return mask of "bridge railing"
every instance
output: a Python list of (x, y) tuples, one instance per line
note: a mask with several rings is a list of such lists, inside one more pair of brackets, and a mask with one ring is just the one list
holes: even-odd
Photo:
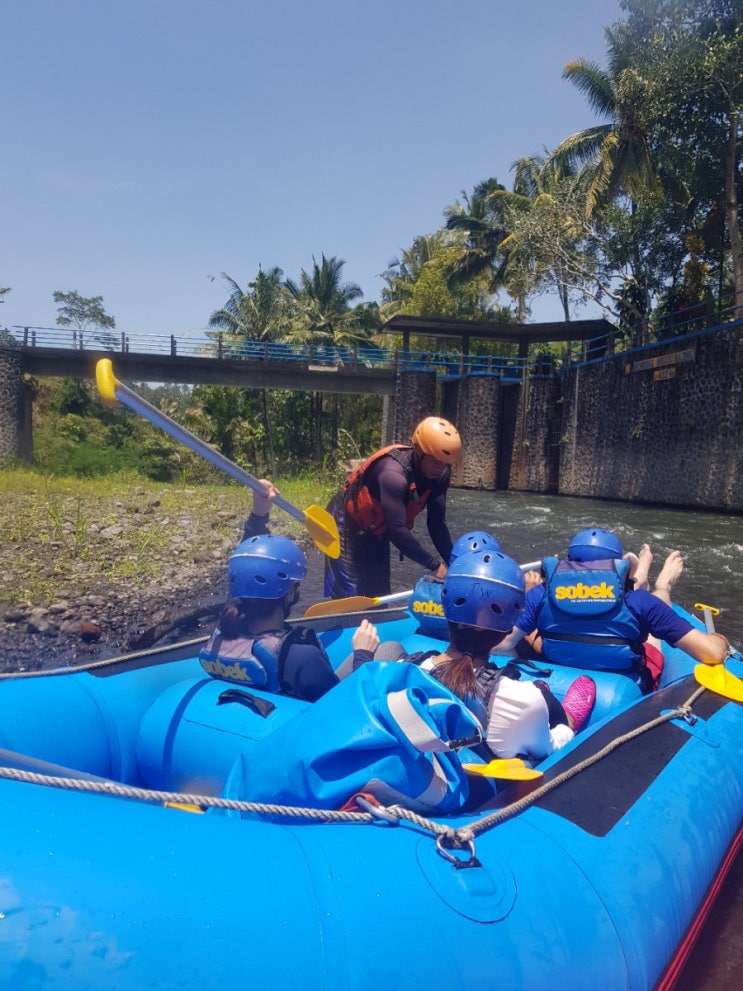
[(545, 349), (526, 358), (430, 351), (406, 351), (369, 346), (360, 347), (251, 341), (223, 332), (202, 329), (181, 335), (129, 334), (103, 330), (82, 332), (74, 328), (15, 326), (8, 330), (23, 347), (130, 353), (145, 356), (195, 357), (213, 360), (238, 360), (301, 363), (304, 368), (390, 369), (396, 372), (429, 370), (443, 378), (474, 374), (498, 376), (503, 382), (519, 382), (525, 377), (553, 378), (569, 367), (632, 354), (660, 344), (682, 341), (743, 326), (743, 307), (733, 300), (729, 306), (712, 311), (705, 303), (658, 317), (623, 332), (618, 328), (591, 340), (569, 343), (562, 354), (557, 355)]
[(81, 332), (75, 329), (58, 327), (17, 326), (10, 329), (20, 345), (33, 349), (51, 348), (158, 356), (205, 358), (215, 360), (244, 360), (300, 363), (304, 366), (378, 368), (400, 371), (413, 370), (430, 370), (442, 376), (459, 376), (463, 374), (495, 375), (510, 380), (518, 380), (532, 363), (519, 358), (427, 351), (406, 351), (373, 347), (356, 347), (337, 345), (300, 344), (252, 341), (219, 332), (211, 332), (211, 338), (184, 336), (115, 333), (111, 331)]

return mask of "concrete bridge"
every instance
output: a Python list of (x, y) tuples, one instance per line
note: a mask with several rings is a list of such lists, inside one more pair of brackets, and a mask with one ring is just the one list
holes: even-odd
[[(403, 348), (353, 347), (334, 345), (304, 345), (246, 340), (218, 331), (196, 340), (190, 336), (117, 334), (107, 331), (83, 333), (71, 328), (13, 327), (13, 337), (21, 349), (23, 371), (34, 375), (85, 378), (94, 375), (95, 361), (104, 356), (111, 358), (122, 379), (144, 381), (346, 393), (393, 395), (395, 379), (401, 372), (428, 370), (444, 377), (489, 373), (513, 381), (521, 381), (527, 369), (529, 349), (532, 344), (565, 341), (604, 349), (617, 330), (605, 319), (524, 325), (396, 316), (382, 326), (379, 334), (401, 336)], [(517, 344), (518, 354), (507, 358), (468, 353), (472, 340)], [(410, 335), (442, 344), (433, 350), (415, 350), (410, 347)]]

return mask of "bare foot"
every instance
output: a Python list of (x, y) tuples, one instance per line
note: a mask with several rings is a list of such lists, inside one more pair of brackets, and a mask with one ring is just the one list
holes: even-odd
[(528, 591), (534, 586), (544, 583), (540, 571), (532, 570), (524, 572), (525, 590)]
[(668, 555), (660, 572), (655, 582), (655, 587), (654, 591), (661, 594), (665, 593), (670, 597), (675, 584), (683, 572), (684, 568), (684, 562), (679, 550), (674, 550)]
[(631, 552), (626, 553), (624, 557), (630, 561), (629, 577), (634, 580), (634, 589), (649, 589), (649, 571), (653, 561), (653, 556), (650, 548), (648, 544), (643, 544), (639, 556)]

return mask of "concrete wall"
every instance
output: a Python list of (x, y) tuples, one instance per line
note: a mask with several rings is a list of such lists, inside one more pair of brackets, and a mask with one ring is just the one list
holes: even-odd
[(10, 348), (0, 347), (0, 467), (12, 460), (22, 456), (27, 446), (28, 440), (25, 435), (27, 423), (21, 367), (22, 356), (20, 351)]
[[(508, 489), (743, 512), (743, 329), (737, 327), (689, 341), (668, 341), (636, 353), (569, 369), (557, 379), (532, 378), (522, 384), (505, 384), (489, 376), (469, 376), (442, 384), (438, 411), (456, 423), (463, 437), (464, 458), (452, 481), (463, 488)], [(396, 392), (397, 407), (409, 406), (408, 423), (430, 411), (421, 407), (420, 388), (412, 388), (412, 378)], [(425, 396), (433, 394), (429, 382)]]
[(680, 344), (671, 342), (642, 353), (576, 369), (563, 376), (560, 447), (559, 494), (743, 511), (743, 335), (738, 328)]

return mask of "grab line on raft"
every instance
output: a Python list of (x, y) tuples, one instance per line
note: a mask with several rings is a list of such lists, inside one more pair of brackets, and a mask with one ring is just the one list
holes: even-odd
[(563, 772), (517, 801), (478, 821), (455, 829), (397, 805), (382, 806), (371, 812), (358, 812), (275, 805), (185, 793), (152, 790), (105, 780), (93, 780), (47, 775), (11, 767), (0, 767), (0, 778), (68, 790), (105, 794), (111, 796), (141, 800), (152, 804), (196, 807), (200, 810), (211, 808), (239, 812), (336, 822), (376, 823), (405, 820), (434, 834), (441, 849), (467, 850), (475, 859), (474, 838), (519, 814), (552, 790), (610, 754), (621, 745), (666, 722), (679, 718), (689, 721), (693, 720), (692, 705), (706, 689), (699, 686), (685, 703), (616, 738), (599, 751)]

